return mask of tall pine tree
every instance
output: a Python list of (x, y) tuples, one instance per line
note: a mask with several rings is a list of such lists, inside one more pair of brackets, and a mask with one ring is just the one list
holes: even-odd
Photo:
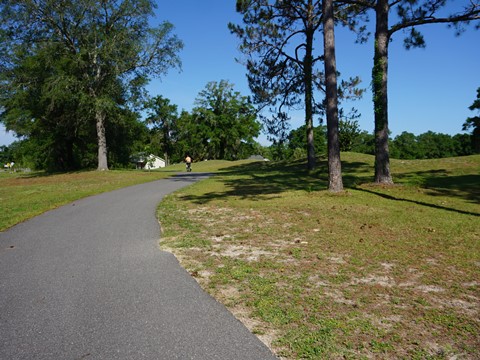
[(375, 182), (385, 184), (392, 184), (393, 180), (390, 171), (390, 159), (388, 142), (389, 130), (388, 103), (388, 75), (389, 45), (394, 34), (401, 31), (410, 30), (404, 41), (406, 49), (425, 46), (425, 41), (417, 27), (428, 24), (445, 23), (452, 25), (461, 31), (462, 24), (467, 24), (471, 21), (480, 19), (480, 2), (476, 0), (463, 1), (463, 7), (458, 0), (455, 5), (457, 11), (449, 15), (441, 15), (447, 4), (447, 0), (341, 0), (340, 3), (354, 5), (352, 14), (364, 14), (370, 10), (374, 10), (375, 17), (374, 62), (372, 72), (372, 83), (375, 123)]

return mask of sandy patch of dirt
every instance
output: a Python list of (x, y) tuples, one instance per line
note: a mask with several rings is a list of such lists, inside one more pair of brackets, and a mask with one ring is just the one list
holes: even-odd
[(416, 286), (415, 289), (425, 293), (438, 293), (443, 292), (446, 290), (441, 287), (432, 285), (419, 285), (421, 286)]
[(272, 256), (276, 255), (272, 252), (259, 249), (254, 247), (242, 245), (214, 245), (213, 247), (216, 253), (214, 254), (217, 256), (223, 256), (235, 258), (241, 258), (247, 261), (256, 261), (262, 256)]
[(331, 260), (329, 261), (335, 264), (346, 264), (346, 261), (342, 258), (344, 257), (336, 256), (335, 256), (328, 257), (328, 260)]
[(464, 300), (458, 299), (436, 299), (436, 302), (443, 306), (455, 309), (457, 312), (466, 314), (471, 317), (480, 318), (479, 309), (480, 311), (478, 302), (469, 302)]
[(388, 287), (388, 288), (392, 287), (396, 285), (394, 280), (390, 277), (385, 275), (384, 276), (376, 275), (372, 275), (362, 278), (352, 280), (352, 285), (364, 284), (371, 285), (379, 285), (383, 287)]
[(352, 300), (346, 299), (340, 290), (334, 289), (329, 289), (324, 291), (324, 294), (332, 298), (335, 302), (352, 306), (356, 305), (356, 302)]
[(381, 263), (380, 265), (383, 267), (385, 271), (391, 271), (395, 266), (395, 264), (389, 263)]

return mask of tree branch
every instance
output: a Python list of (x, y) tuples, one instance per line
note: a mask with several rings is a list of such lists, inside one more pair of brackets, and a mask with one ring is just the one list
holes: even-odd
[(475, 11), (464, 14), (458, 16), (454, 16), (445, 18), (437, 18), (433, 17), (412, 19), (395, 25), (390, 28), (389, 33), (390, 36), (396, 32), (403, 29), (410, 27), (427, 24), (442, 23), (451, 23), (463, 21), (467, 21), (476, 20), (480, 19), (480, 10), (475, 10)]

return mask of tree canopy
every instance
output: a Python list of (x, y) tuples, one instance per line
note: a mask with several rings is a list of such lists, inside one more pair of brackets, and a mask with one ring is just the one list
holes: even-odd
[(156, 96), (148, 102), (146, 107), (148, 115), (146, 121), (151, 133), (149, 150), (158, 149), (173, 162), (182, 161), (187, 153), (196, 161), (211, 159), (219, 159), (234, 160), (244, 158), (255, 153), (258, 146), (254, 139), (260, 134), (261, 126), (257, 119), (256, 111), (249, 98), (234, 90), (234, 85), (225, 80), (209, 82), (198, 94), (191, 112), (183, 111), (179, 114), (176, 105), (170, 103), (170, 100), (162, 96)]
[(477, 111), (478, 114), (479, 115), (467, 118), (464, 124), (462, 129), (465, 131), (472, 130), (472, 143), (476, 153), (480, 153), (480, 87), (477, 90), (477, 97), (469, 108), (469, 109), (473, 111)]
[[(246, 56), (247, 77), (254, 101), (261, 109), (268, 108), (268, 114), (261, 117), (269, 134), (280, 144), (284, 141), (289, 129), (289, 110), (303, 108), (305, 112), (307, 155), (307, 166), (310, 171), (315, 167), (314, 127), (313, 122), (314, 115), (326, 113), (328, 130), (329, 190), (338, 191), (343, 189), (341, 170), (338, 131), (337, 71), (335, 62), (334, 21), (333, 1), (305, 0), (284, 1), (252, 0), (237, 0), (237, 11), (243, 15), (243, 25), (228, 24), (231, 32), (237, 35), (241, 41), (240, 49)], [(357, 77), (341, 84), (358, 97), (362, 93), (355, 88), (359, 81)], [(323, 31), (325, 47), (323, 53), (315, 51), (316, 36)], [(323, 61), (325, 68), (323, 72), (320, 66)], [(324, 102), (324, 92), (328, 95)]]
[[(149, 24), (149, 19), (153, 14), (155, 3), (149, 0), (98, 1), (94, 0), (62, 1), (44, 0), (2, 0), (0, 9), (3, 22), (0, 27), (2, 41), (0, 117), (6, 128), (30, 139), (46, 142), (46, 148), (64, 148), (59, 152), (69, 154), (70, 148), (76, 149), (82, 141), (89, 142), (96, 137), (98, 170), (108, 169), (107, 149), (112, 149), (112, 144), (107, 139), (111, 127), (119, 125), (127, 114), (129, 105), (134, 105), (143, 95), (143, 90), (150, 77), (163, 75), (170, 67), (178, 67), (180, 63), (177, 53), (182, 47), (182, 43), (173, 33), (173, 26), (166, 22), (153, 29)], [(74, 144), (60, 145), (61, 138)], [(70, 155), (66, 155), (66, 161), (71, 162)], [(52, 133), (46, 141), (45, 133)], [(80, 141), (80, 134), (86, 138)]]
[(171, 104), (170, 100), (160, 95), (158, 95), (151, 99), (146, 106), (148, 113), (146, 120), (146, 123), (151, 126), (154, 134), (153, 138), (156, 140), (155, 142), (158, 147), (160, 152), (164, 154), (165, 162), (166, 160), (167, 166), (174, 155), (174, 148), (178, 130), (177, 125), (178, 114), (177, 105)]
[(191, 129), (185, 136), (197, 140), (192, 142), (193, 148), (189, 150), (191, 154), (197, 153), (201, 158), (234, 160), (239, 158), (242, 148), (253, 145), (255, 137), (259, 135), (261, 126), (257, 119), (256, 111), (248, 97), (244, 96), (234, 90), (234, 85), (225, 80), (209, 82), (206, 86), (198, 95), (195, 101), (195, 105), (190, 118), (190, 124), (186, 127)]

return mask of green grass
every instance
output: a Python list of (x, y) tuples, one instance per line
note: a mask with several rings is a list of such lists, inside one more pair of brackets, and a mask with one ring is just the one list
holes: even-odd
[[(279, 355), (288, 359), (347, 358), (424, 358), (441, 359), (453, 357), (479, 358), (480, 341), (478, 274), (480, 269), (480, 156), (420, 161), (391, 161), (395, 186), (372, 185), (373, 157), (359, 154), (342, 154), (345, 190), (341, 195), (327, 192), (326, 164), (323, 160), (315, 174), (308, 174), (303, 163), (242, 163), (220, 169), (216, 176), (167, 197), (159, 207), (159, 216), (164, 230), (161, 245), (176, 254), (204, 288), (225, 305)], [(196, 240), (189, 246), (183, 246), (192, 235)]]
[[(106, 172), (86, 171), (57, 174), (50, 174), (43, 172), (36, 172), (24, 173), (20, 172), (12, 173), (0, 170), (0, 232), (12, 226), (44, 212), (81, 198), (116, 189), (141, 183), (160, 179), (186, 170), (183, 164), (177, 164), (160, 170), (153, 171), (121, 170), (111, 170)], [(193, 164), (193, 171), (209, 172), (217, 170), (232, 163), (226, 161), (210, 161)]]
[[(216, 172), (215, 176), (168, 196), (160, 205), (158, 213), (163, 231), (161, 246), (173, 252), (204, 288), (225, 305), (280, 356), (289, 359), (344, 358), (348, 359), (379, 358), (446, 359), (454, 357), (472, 359), (480, 357), (479, 291), (480, 249), (480, 156), (418, 161), (392, 161), (391, 166), (396, 186), (382, 186), (371, 184), (374, 157), (358, 154), (342, 153), (345, 191), (339, 195), (327, 192), (326, 161), (320, 158), (318, 170), (309, 174), (304, 163), (242, 162), (211, 161), (193, 164), (193, 171)], [(139, 183), (163, 178), (184, 170), (182, 163), (160, 171), (145, 172), (135, 171), (84, 172), (52, 175), (42, 173), (20, 174), (0, 173), (0, 231), (47, 210), (83, 197)]]
[(22, 173), (14, 173), (0, 172), (0, 204), (1, 208), (0, 215), (0, 232), (18, 223), (49, 210), (87, 196), (165, 177), (168, 173), (133, 171), (111, 171), (106, 172), (89, 171), (50, 175), (42, 172)]

